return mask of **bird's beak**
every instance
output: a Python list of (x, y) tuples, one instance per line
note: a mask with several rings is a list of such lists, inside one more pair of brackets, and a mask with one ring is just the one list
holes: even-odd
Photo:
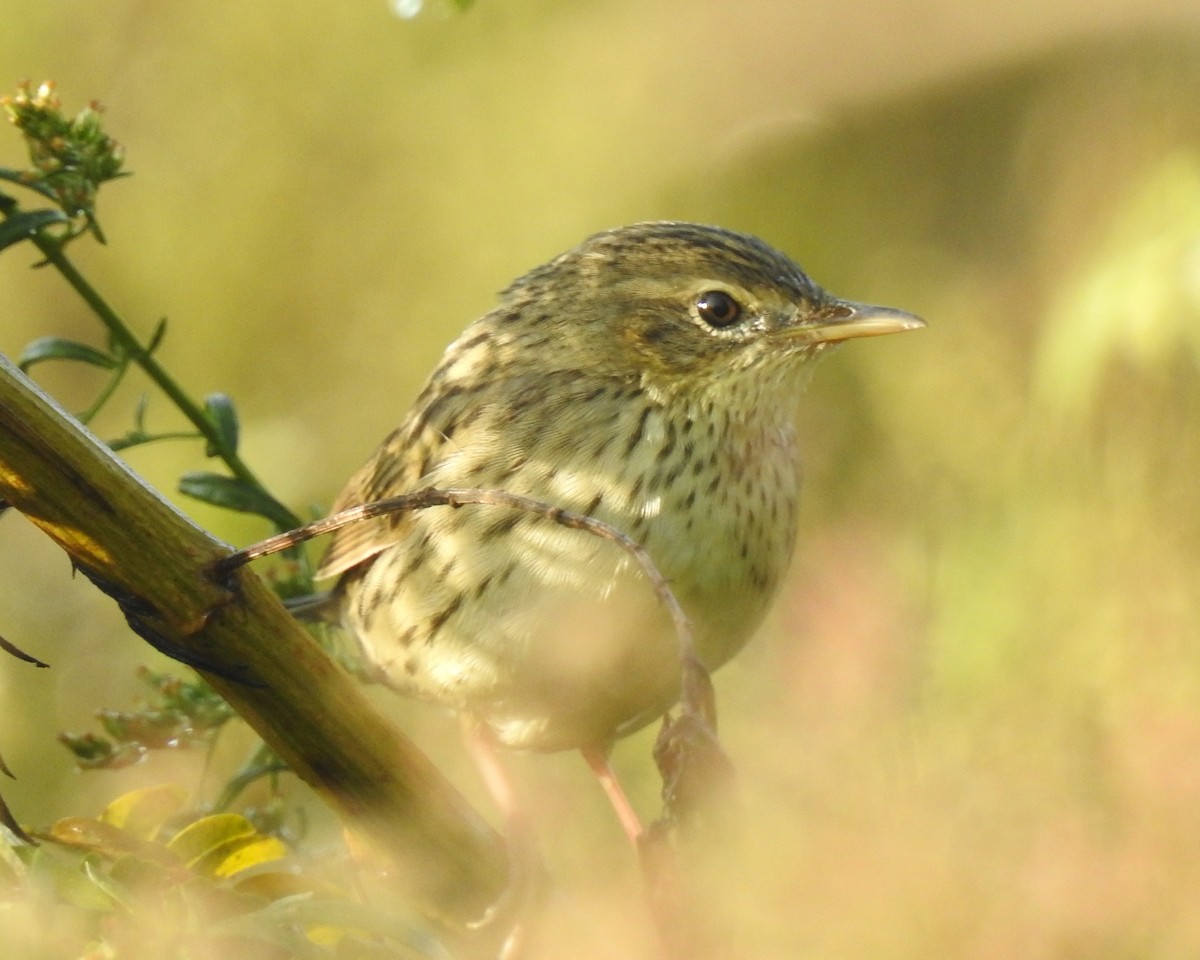
[(859, 337), (872, 337), (918, 329), (926, 326), (925, 321), (914, 315), (897, 309), (842, 300), (830, 300), (795, 326), (787, 330), (788, 335), (800, 337), (814, 343), (831, 343)]

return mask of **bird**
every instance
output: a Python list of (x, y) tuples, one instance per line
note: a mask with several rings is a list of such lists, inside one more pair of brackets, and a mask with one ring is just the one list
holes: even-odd
[[(839, 299), (823, 290), (791, 259), (754, 236), (688, 221), (649, 221), (599, 232), (511, 283), (494, 306), (450, 344), (408, 412), (336, 498), (333, 512), (425, 488), (493, 489), (527, 497), (606, 523), (643, 546), (693, 624), (695, 652), (708, 671), (716, 670), (744, 646), (763, 619), (787, 571), (795, 547), (802, 468), (796, 412), (816, 360), (842, 341), (919, 329), (925, 322), (905, 311)], [(455, 710), (490, 747), (543, 751), (580, 749), (607, 789), (632, 840), (640, 828), (606, 766), (610, 745), (667, 713), (680, 697), (680, 653), (674, 626), (637, 563), (614, 543), (534, 514), (487, 504), (381, 516), (336, 530), (316, 574), (337, 580), (329, 595), (341, 622), (388, 687)]]

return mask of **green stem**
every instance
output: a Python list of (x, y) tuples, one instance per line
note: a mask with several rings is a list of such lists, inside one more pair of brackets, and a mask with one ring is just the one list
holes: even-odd
[(178, 431), (155, 434), (129, 435), (108, 442), (108, 446), (115, 452), (137, 446), (141, 446), (161, 441), (190, 440), (200, 439), (199, 434), (189, 431)]
[(57, 200), (54, 191), (41, 182), (30, 178), (29, 172), (0, 167), (0, 180), (10, 182), (38, 193), (57, 204)]
[[(229, 449), (221, 435), (202, 407), (197, 405), (142, 344), (113, 309), (87, 281), (63, 252), (61, 243), (43, 231), (30, 238), (47, 261), (57, 269), (108, 329), (114, 341), (168, 397), (200, 433), (236, 478), (265, 493), (265, 488), (235, 450)], [(300, 526), (304, 522), (281, 504), (280, 509), (292, 527)]]
[(214, 809), (219, 812), (230, 809), (240, 793), (256, 780), (268, 775), (286, 772), (290, 769), (266, 743), (260, 743), (238, 772), (225, 784), (220, 795), (214, 803)]
[(108, 382), (87, 410), (79, 414), (78, 418), (83, 424), (87, 425), (113, 395), (123, 379), (128, 367), (128, 362), (123, 360), (110, 377)]

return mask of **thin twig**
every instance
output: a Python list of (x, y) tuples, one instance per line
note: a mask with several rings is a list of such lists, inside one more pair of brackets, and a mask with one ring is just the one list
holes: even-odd
[(492, 505), (520, 510), (538, 515), (565, 527), (582, 530), (617, 544), (635, 560), (652, 585), (657, 598), (671, 616), (679, 644), (683, 674), (681, 707), (687, 712), (696, 712), (712, 723), (711, 690), (707, 671), (696, 656), (691, 625), (669, 584), (642, 545), (609, 523), (529, 497), (500, 490), (463, 488), (429, 489), (352, 507), (265, 540), (220, 559), (213, 564), (212, 573), (222, 581), (236, 569), (252, 561), (288, 549), (306, 541), (349, 525), (382, 516), (438, 506)]

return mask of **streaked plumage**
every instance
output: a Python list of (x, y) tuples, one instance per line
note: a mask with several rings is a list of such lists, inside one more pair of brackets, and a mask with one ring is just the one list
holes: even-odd
[[(909, 314), (841, 302), (822, 291), (793, 262), (755, 238), (695, 224), (660, 221), (604, 232), (512, 283), (496, 306), (451, 344), (404, 421), (348, 483), (334, 510), (428, 487), (483, 487), (523, 494), (608, 522), (645, 545), (693, 621), (699, 655), (712, 670), (744, 645), (762, 618), (792, 555), (801, 468), (793, 415), (813, 359), (833, 341), (920, 326)], [(394, 688), (476, 715), (506, 745), (551, 750), (615, 739), (662, 714), (678, 698), (678, 653), (673, 628), (641, 574), (615, 544), (508, 508), (435, 508), (343, 528), (334, 538), (319, 574), (337, 576), (343, 620)]]

